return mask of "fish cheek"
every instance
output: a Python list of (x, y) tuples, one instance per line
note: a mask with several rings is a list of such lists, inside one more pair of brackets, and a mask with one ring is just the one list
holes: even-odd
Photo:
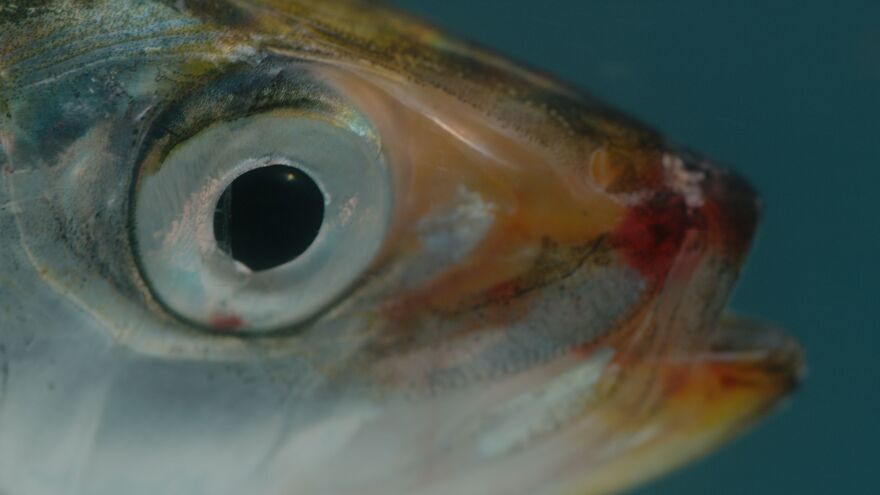
[(570, 354), (575, 360), (638, 312), (644, 302), (645, 284), (641, 274), (617, 255), (608, 235), (628, 209), (590, 189), (576, 195), (568, 183), (581, 173), (545, 149), (445, 94), (419, 86), (395, 83), (377, 76), (321, 67), (316, 72), (350, 98), (375, 125), (396, 178), (395, 222), (371, 277), (377, 298), (370, 312), (377, 316), (376, 338), (370, 347), (367, 369), (378, 387), (400, 392), (441, 394), (479, 384), (494, 385), (500, 380)]
[(554, 152), (516, 131), (515, 125), (502, 123), (440, 90), (421, 85), (418, 81), (401, 82), (385, 74), (318, 66), (315, 72), (348, 96), (376, 126), (396, 179), (395, 221), (381, 260), (396, 263), (403, 259), (437, 260), (449, 269), (436, 268), (420, 282), (407, 280), (406, 290), (399, 295), (405, 300), (410, 296), (431, 299), (436, 306), (454, 307), (491, 290), (502, 290), (531, 269), (546, 244), (560, 245), (563, 249), (585, 249), (603, 238), (625, 214), (626, 208), (593, 191), (579, 191), (568, 186), (571, 181), (580, 179), (581, 171), (560, 158)]

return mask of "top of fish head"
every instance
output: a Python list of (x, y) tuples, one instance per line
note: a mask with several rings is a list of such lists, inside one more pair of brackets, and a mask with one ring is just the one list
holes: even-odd
[(699, 456), (754, 422), (794, 388), (802, 368), (798, 346), (773, 327), (725, 316), (724, 307), (753, 235), (760, 207), (746, 181), (579, 92), (384, 7), (348, 1), (288, 0), (43, 0), (0, 6), (0, 450), (0, 491), (17, 494), (70, 493), (464, 494), (605, 493), (622, 490)]

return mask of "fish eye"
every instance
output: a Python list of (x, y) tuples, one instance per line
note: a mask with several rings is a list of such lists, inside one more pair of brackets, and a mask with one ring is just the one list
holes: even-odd
[(392, 189), (389, 169), (374, 143), (352, 125), (304, 112), (277, 110), (214, 123), (172, 147), (163, 158), (141, 166), (133, 191), (132, 233), (141, 274), (158, 302), (177, 317), (209, 330), (259, 333), (288, 328), (317, 314), (356, 281), (381, 247), (389, 221)]

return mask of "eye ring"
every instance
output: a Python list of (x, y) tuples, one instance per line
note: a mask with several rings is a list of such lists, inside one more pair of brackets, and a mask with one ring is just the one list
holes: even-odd
[[(351, 128), (330, 120), (297, 112), (274, 111), (215, 124), (175, 147), (158, 167), (138, 177), (133, 200), (133, 234), (140, 271), (156, 299), (178, 318), (213, 331), (232, 331), (257, 334), (288, 328), (309, 318), (335, 300), (363, 273), (381, 246), (390, 221), (393, 191), (388, 167), (376, 144)], [(289, 166), (302, 171), (316, 183), (324, 198), (324, 219), (312, 244), (297, 258), (267, 270), (254, 271), (219, 248), (213, 218), (222, 194), (236, 179), (251, 171), (275, 165)]]

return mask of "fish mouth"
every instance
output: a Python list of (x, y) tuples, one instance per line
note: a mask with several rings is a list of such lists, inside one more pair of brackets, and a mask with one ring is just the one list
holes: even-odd
[[(745, 262), (759, 223), (762, 206), (760, 198), (753, 187), (744, 177), (727, 169), (709, 164), (687, 153), (682, 153), (685, 170), (701, 176), (701, 199), (695, 209), (696, 226), (705, 247), (699, 265), (692, 270), (683, 270), (690, 272), (689, 287), (683, 290), (684, 303), (696, 292), (708, 295), (714, 277), (714, 295), (706, 298), (710, 310), (703, 322), (709, 324), (705, 340), (700, 346), (712, 362), (733, 363), (763, 369), (769, 380), (779, 385), (781, 390), (793, 390), (803, 377), (805, 368), (803, 350), (797, 341), (772, 324), (738, 316), (727, 311), (726, 307), (732, 289)], [(687, 265), (687, 246), (684, 245), (672, 270), (683, 268), (675, 265)], [(706, 274), (705, 267), (711, 267), (710, 274)]]
[(711, 333), (709, 353), (717, 363), (732, 363), (749, 364), (761, 369), (774, 382), (778, 384), (779, 388), (787, 392), (796, 389), (806, 375), (806, 366), (803, 348), (795, 339), (779, 328), (771, 324), (734, 315), (725, 315), (719, 325), (717, 331)]
[[(772, 324), (727, 313), (726, 305), (756, 231), (760, 214), (760, 199), (744, 178), (722, 169), (690, 160), (680, 172), (699, 175), (699, 194), (691, 204), (682, 195), (660, 195), (657, 200), (630, 209), (637, 219), (616, 250), (648, 281), (649, 302), (632, 319), (593, 348), (612, 348), (615, 354), (596, 385), (599, 392), (591, 409), (569, 423), (565, 430), (581, 443), (568, 449), (572, 457), (590, 460), (588, 469), (559, 475), (559, 493), (613, 494), (651, 480), (706, 455), (745, 432), (782, 405), (798, 387), (806, 375), (804, 350), (796, 340)], [(673, 232), (676, 227), (682, 231), (669, 259), (664, 258), (662, 240), (648, 239), (636, 232)], [(644, 243), (640, 250), (632, 248), (636, 241)]]
[[(680, 241), (668, 269), (656, 283), (652, 304), (658, 332), (665, 332), (670, 341), (662, 349), (654, 348), (654, 355), (662, 355), (672, 363), (679, 361), (696, 367), (708, 363), (720, 370), (736, 368), (760, 375), (762, 383), (777, 391), (777, 397), (784, 397), (800, 383), (805, 373), (804, 351), (797, 341), (772, 324), (745, 318), (729, 313), (726, 307), (755, 235), (761, 214), (761, 201), (755, 190), (745, 178), (725, 168), (717, 166), (685, 150), (676, 153), (677, 162), (667, 168), (666, 184), (668, 188), (675, 191), (685, 213)], [(695, 184), (699, 189), (687, 190)]]
[[(609, 379), (611, 392), (603, 400), (601, 416), (606, 429), (616, 431), (622, 441), (609, 442), (614, 455), (587, 479), (581, 477), (566, 488), (575, 493), (611, 493), (648, 481), (712, 451), (731, 438), (740, 435), (781, 404), (796, 390), (806, 374), (804, 351), (798, 342), (774, 325), (729, 314), (725, 307), (756, 230), (762, 205), (751, 184), (738, 175), (684, 153), (676, 166), (678, 177), (667, 178), (667, 185), (680, 195), (633, 208), (641, 216), (619, 249), (630, 264), (654, 282), (652, 301), (643, 314), (609, 342), (619, 350), (614, 362), (617, 370)], [(632, 243), (640, 238), (633, 232), (672, 225), (669, 202), (679, 202), (683, 216), (680, 239), (667, 267), (662, 260), (646, 258), (645, 253), (662, 253), (655, 239), (650, 250), (632, 251)]]

